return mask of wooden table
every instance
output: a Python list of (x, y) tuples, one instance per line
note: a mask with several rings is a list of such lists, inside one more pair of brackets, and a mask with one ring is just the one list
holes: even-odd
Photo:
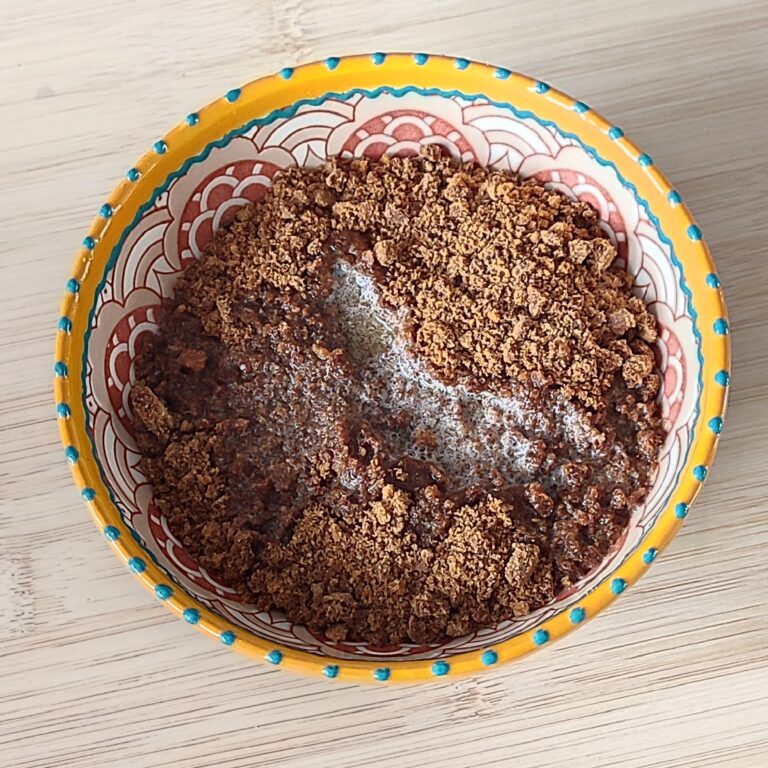
[[(3, 293), (0, 316), (2, 467), (0, 522), (0, 765), (12, 768), (334, 766), (519, 766), (595, 768), (755, 768), (768, 764), (768, 453), (765, 448), (768, 401), (767, 134), (768, 112), (768, 7), (763, 0), (646, 0), (642, 2), (530, 2), (434, 0), (325, 0), (133, 1), (37, 0), (33, 5), (0, 0), (0, 265)], [(671, 177), (698, 218), (716, 258), (731, 313), (734, 348), (733, 388), (723, 444), (706, 488), (678, 538), (643, 581), (601, 617), (549, 650), (481, 677), (405, 688), (360, 687), (299, 678), (252, 663), (217, 646), (176, 620), (133, 580), (104, 543), (74, 488), (58, 441), (51, 397), (52, 349), (58, 302), (76, 248), (100, 201), (146, 146), (189, 111), (254, 76), (305, 60), (376, 49), (449, 51), (534, 74), (585, 100), (626, 129)]]

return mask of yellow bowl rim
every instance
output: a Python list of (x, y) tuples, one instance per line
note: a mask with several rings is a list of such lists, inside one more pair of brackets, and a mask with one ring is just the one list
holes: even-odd
[[(724, 301), (712, 258), (698, 227), (677, 193), (645, 153), (593, 109), (542, 82), (513, 71), (467, 59), (421, 53), (378, 53), (331, 58), (264, 76), (231, 91), (190, 116), (159, 141), (136, 164), (103, 204), (79, 250), (61, 307), (55, 350), (54, 391), (60, 434), (73, 475), (98, 527), (143, 585), (157, 595), (168, 608), (203, 633), (246, 655), (291, 670), (345, 681), (368, 682), (412, 682), (473, 673), (522, 656), (565, 635), (599, 613), (646, 571), (678, 530), (712, 464), (725, 412), (730, 378), (730, 338)], [(86, 330), (93, 301), (81, 302), (84, 295), (94, 299), (99, 270), (92, 267), (105, 265), (133, 210), (127, 204), (135, 195), (139, 204), (146, 199), (146, 193), (180, 166), (172, 149), (178, 145), (189, 149), (244, 123), (232, 120), (241, 114), (262, 115), (332, 93), (383, 88), (431, 90), (483, 97), (531, 114), (578, 138), (597, 160), (613, 166), (624, 182), (629, 181), (668, 238), (683, 272), (698, 324), (702, 377), (698, 406), (698, 435), (694, 435), (686, 462), (664, 510), (639, 547), (568, 612), (563, 611), (524, 633), (480, 651), (465, 652), (436, 659), (379, 662), (332, 658), (298, 650), (266, 640), (218, 616), (181, 589), (171, 585), (124, 524), (100, 476), (86, 430), (81, 381)]]

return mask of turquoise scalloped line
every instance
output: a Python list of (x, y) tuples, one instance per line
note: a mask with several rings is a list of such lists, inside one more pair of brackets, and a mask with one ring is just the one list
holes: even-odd
[[(530, 119), (544, 126), (554, 128), (561, 136), (574, 140), (593, 159), (601, 165), (612, 169), (621, 184), (632, 193), (637, 203), (643, 207), (661, 239), (669, 248), (672, 262), (679, 272), (678, 282), (687, 300), (691, 315), (694, 335), (697, 341), (697, 354), (699, 365), (697, 395), (690, 442), (682, 463), (684, 468), (693, 444), (700, 416), (704, 361), (702, 350), (702, 337), (697, 325), (698, 315), (693, 304), (693, 294), (686, 282), (684, 267), (675, 254), (673, 242), (662, 230), (659, 219), (653, 214), (648, 203), (639, 193), (635, 185), (624, 178), (614, 163), (601, 157), (596, 149), (584, 143), (578, 135), (562, 130), (554, 121), (541, 118), (531, 111), (518, 109), (512, 103), (494, 100), (481, 93), (468, 94), (455, 89), (449, 90), (411, 86), (400, 88), (381, 86), (375, 89), (356, 88), (341, 92), (330, 91), (316, 98), (298, 100), (289, 106), (273, 110), (265, 116), (256, 118), (225, 134), (222, 138), (210, 143), (197, 155), (186, 159), (178, 169), (168, 175), (164, 182), (153, 191), (148, 201), (138, 207), (135, 217), (122, 233), (119, 240), (113, 248), (94, 294), (94, 301), (90, 308), (82, 358), (82, 387), (86, 432), (99, 473), (111, 500), (123, 520), (127, 523), (127, 517), (116, 498), (106, 477), (91, 434), (88, 410), (85, 406), (87, 359), (92, 323), (97, 299), (103, 289), (107, 276), (114, 265), (127, 238), (146, 213), (175, 180), (185, 175), (191, 166), (206, 159), (213, 150), (228, 145), (234, 137), (243, 135), (253, 128), (269, 124), (280, 118), (292, 117), (304, 106), (318, 106), (330, 99), (345, 100), (357, 95), (373, 99), (385, 94), (400, 98), (410, 93), (426, 96), (458, 97), (469, 101), (482, 100), (498, 108), (509, 110), (520, 119)], [(139, 545), (170, 579), (178, 583), (177, 578), (163, 567), (134, 530), (128, 525), (129, 530)], [(647, 532), (618, 565), (617, 569), (637, 550), (646, 537)], [(677, 488), (682, 471), (681, 467), (671, 488)], [(671, 490), (661, 507), (661, 512), (665, 509), (672, 494)], [(605, 582), (611, 576), (606, 576), (593, 589)]]

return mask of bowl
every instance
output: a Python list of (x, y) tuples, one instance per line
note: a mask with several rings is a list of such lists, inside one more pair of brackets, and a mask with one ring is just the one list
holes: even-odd
[[(341, 680), (392, 682), (430, 679), (484, 670), (548, 644), (592, 618), (640, 578), (678, 530), (709, 471), (722, 425), (729, 381), (729, 335), (719, 280), (701, 233), (679, 196), (654, 164), (621, 130), (587, 106), (545, 83), (505, 69), (464, 59), (430, 55), (373, 53), (288, 68), (226, 92), (210, 105), (189, 115), (141, 157), (102, 204), (76, 258), (58, 318), (55, 365), (55, 407), (65, 452), (81, 493), (106, 539), (135, 575), (167, 608), (222, 644), (273, 665)], [(199, 256), (213, 232), (242, 206), (263, 196), (274, 174), (287, 165), (317, 165), (330, 155), (408, 154), (435, 142), (457, 158), (527, 175), (598, 208), (603, 228), (634, 278), (635, 288), (659, 321), (657, 359), (663, 378), (661, 407), (668, 432), (654, 483), (644, 505), (634, 510), (627, 531), (598, 568), (546, 606), (526, 616), (438, 644), (377, 647), (364, 643), (335, 643), (287, 620), (279, 611), (259, 612), (193, 562), (152, 504), (152, 491), (139, 467), (128, 396), (133, 379), (132, 361), (143, 336), (154, 331), (159, 303), (172, 292), (176, 276)]]

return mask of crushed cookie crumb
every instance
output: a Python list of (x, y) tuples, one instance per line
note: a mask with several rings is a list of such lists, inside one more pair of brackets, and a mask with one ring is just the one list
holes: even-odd
[(159, 333), (147, 341), (136, 359), (136, 383), (130, 394), (135, 434), (158, 509), (195, 562), (260, 609), (277, 609), (333, 642), (432, 643), (487, 627), (543, 606), (600, 564), (647, 493), (664, 436), (657, 398), (661, 382), (650, 345), (657, 335), (655, 320), (632, 289), (593, 208), (530, 180), (452, 160), (432, 146), (414, 158), (334, 159), (318, 168), (287, 168), (276, 175), (267, 196), (242, 210), (211, 239), (200, 261), (187, 269), (161, 316)]

